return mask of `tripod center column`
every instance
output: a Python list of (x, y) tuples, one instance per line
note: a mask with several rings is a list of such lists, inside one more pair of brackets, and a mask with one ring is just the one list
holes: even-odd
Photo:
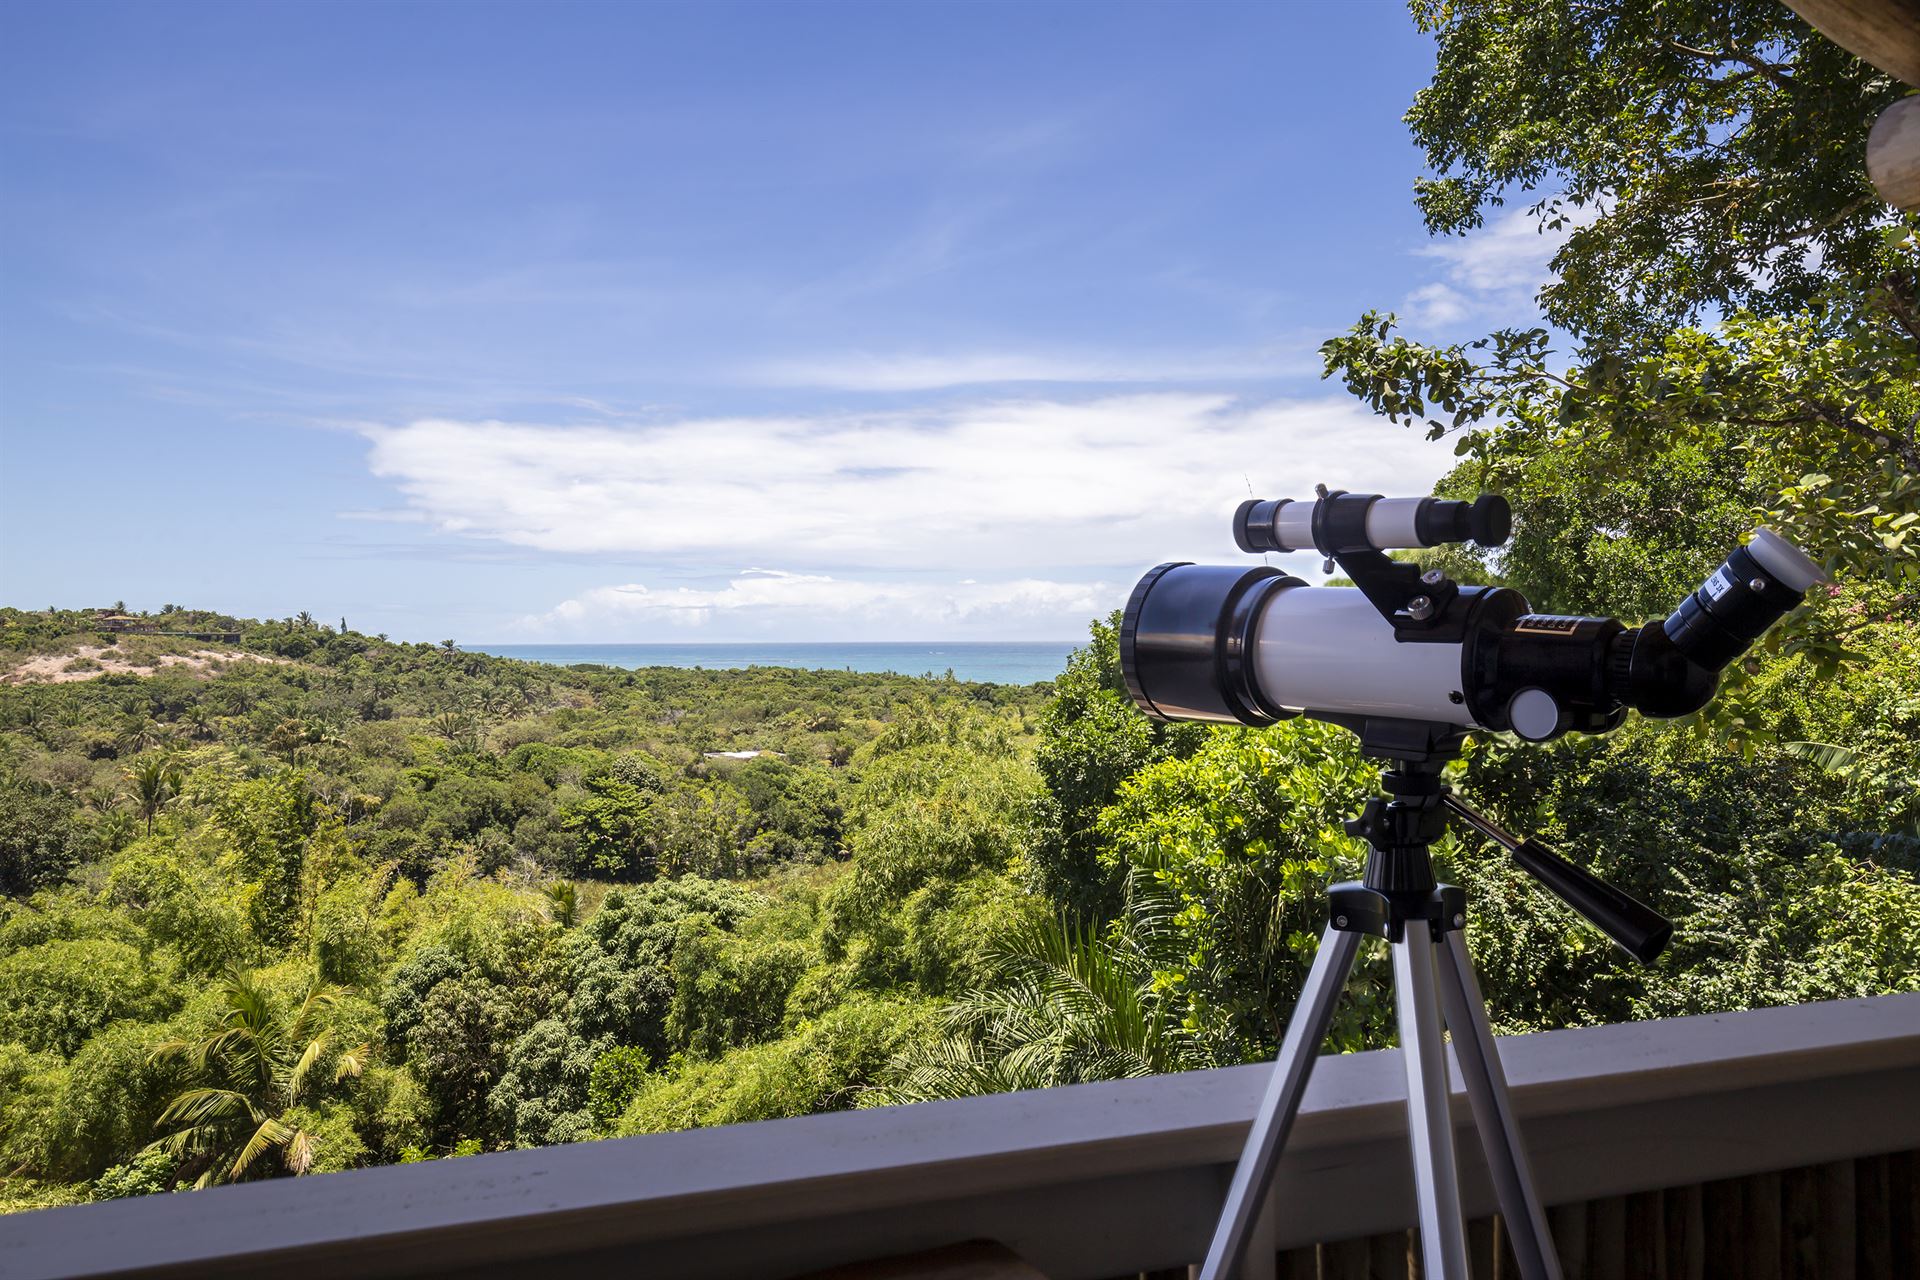
[(1399, 762), (1382, 774), (1382, 788), (1388, 796), (1370, 799), (1360, 817), (1346, 824), (1348, 833), (1367, 840), (1371, 849), (1362, 881), (1368, 888), (1384, 894), (1429, 895), (1436, 886), (1428, 849), (1446, 828), (1446, 812), (1441, 801), (1444, 791), (1440, 779), (1441, 761)]

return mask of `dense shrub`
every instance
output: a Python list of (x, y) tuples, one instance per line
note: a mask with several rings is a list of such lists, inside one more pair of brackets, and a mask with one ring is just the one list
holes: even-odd
[(898, 998), (860, 997), (851, 999), (780, 1040), (734, 1050), (711, 1062), (689, 1063), (642, 1086), (615, 1126), (615, 1133), (623, 1135), (800, 1115), (855, 1106), (905, 1044), (933, 1033), (933, 1008), (922, 1002)]
[(703, 916), (714, 929), (727, 930), (766, 903), (761, 896), (732, 885), (687, 876), (609, 893), (600, 911), (572, 939), (568, 979), (568, 1024), (582, 1041), (638, 1046), (660, 1059), (669, 1052), (665, 1024), (674, 999), (674, 953), (683, 920)]
[(0, 1040), (14, 1040), (30, 1048), (72, 1057), (95, 1031), (119, 1019), (151, 1020), (171, 1012), (180, 1002), (165, 966), (126, 943), (106, 940), (51, 941), (16, 951), (0, 959)]

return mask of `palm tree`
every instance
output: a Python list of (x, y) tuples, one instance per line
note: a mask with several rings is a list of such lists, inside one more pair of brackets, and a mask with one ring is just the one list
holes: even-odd
[(166, 736), (159, 724), (142, 713), (134, 712), (124, 717), (116, 731), (116, 743), (123, 750), (137, 753), (160, 744)]
[(577, 921), (578, 903), (576, 886), (572, 882), (562, 880), (545, 885), (544, 894), (547, 900), (550, 918), (563, 929), (571, 927)]
[(473, 717), (464, 711), (448, 710), (434, 717), (430, 724), (434, 731), (446, 739), (456, 748), (468, 751), (478, 751), (480, 743), (480, 728)]
[(147, 833), (151, 837), (156, 816), (179, 794), (183, 784), (183, 775), (179, 767), (162, 756), (150, 756), (125, 771), (131, 788), (131, 798), (138, 813), (146, 821)]
[(213, 737), (213, 716), (208, 708), (196, 701), (181, 714), (180, 721), (185, 724), (191, 737), (197, 740), (207, 740)]
[(970, 991), (945, 1009), (946, 1036), (915, 1046), (892, 1063), (892, 1082), (873, 1091), (890, 1104), (1173, 1072), (1192, 1066), (1176, 1028), (1171, 1028), (1150, 999), (1151, 980), (1125, 946), (1048, 920), (1014, 935), (994, 957), (1001, 981), (991, 989)]
[[(297, 1176), (313, 1168), (315, 1141), (313, 1135), (284, 1121), (284, 1114), (316, 1093), (315, 1070), (332, 1049), (332, 1032), (321, 1025), (323, 1013), (337, 1001), (336, 993), (316, 980), (309, 987), (301, 1004), (290, 1015), (279, 1012), (255, 976), (234, 969), (228, 974), (222, 994), (226, 1008), (216, 1032), (199, 1040), (169, 1040), (151, 1050), (149, 1062), (183, 1057), (200, 1082), (173, 1097), (155, 1125), (174, 1130), (147, 1148), (167, 1151), (176, 1158), (206, 1161), (196, 1187), (240, 1180), (259, 1169), (262, 1157), (277, 1150), (283, 1168)], [(362, 1073), (371, 1049), (363, 1045), (337, 1054), (329, 1081), (336, 1084)]]
[(311, 742), (311, 732), (305, 722), (299, 718), (289, 717), (278, 723), (269, 734), (264, 745), (272, 752), (284, 755), (289, 769), (295, 765), (299, 750)]

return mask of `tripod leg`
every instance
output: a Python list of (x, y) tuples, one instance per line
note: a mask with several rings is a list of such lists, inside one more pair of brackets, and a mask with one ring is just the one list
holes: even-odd
[(1408, 1114), (1424, 1274), (1432, 1280), (1466, 1280), (1468, 1273), (1452, 1136), (1447, 1061), (1443, 1042), (1435, 974), (1437, 945), (1424, 924), (1410, 923), (1405, 937), (1392, 945), (1397, 1019), (1408, 1085)]
[(1334, 1006), (1349, 976), (1361, 936), (1329, 927), (1323, 934), (1319, 948), (1284, 1035), (1266, 1093), (1256, 1114), (1229, 1186), (1226, 1201), (1201, 1272), (1201, 1280), (1230, 1280), (1238, 1271), (1264, 1202), (1289, 1130), (1296, 1115), (1312, 1069), (1331, 1022)]
[(1524, 1280), (1561, 1280), (1560, 1262), (1534, 1184), (1475, 973), (1461, 930), (1448, 931), (1440, 957), (1440, 987), (1443, 1007), (1507, 1229)]

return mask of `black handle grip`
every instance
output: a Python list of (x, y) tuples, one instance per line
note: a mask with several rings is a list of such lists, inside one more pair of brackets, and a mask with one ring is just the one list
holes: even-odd
[(1568, 861), (1537, 840), (1527, 838), (1510, 851), (1519, 866), (1630, 955), (1644, 964), (1651, 964), (1665, 948), (1672, 934), (1672, 923), (1649, 906)]

